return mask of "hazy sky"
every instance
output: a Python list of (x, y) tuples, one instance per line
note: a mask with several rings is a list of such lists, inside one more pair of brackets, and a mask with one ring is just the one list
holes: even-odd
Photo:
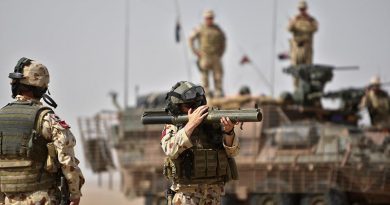
[[(0, 74), (2, 78), (0, 88), (0, 103), (5, 104), (11, 100), (8, 73), (12, 71), (18, 59), (23, 56), (38, 60), (47, 66), (51, 75), (50, 90), (59, 106), (55, 111), (73, 127), (73, 131), (77, 136), (76, 116), (90, 116), (103, 109), (113, 109), (107, 92), (114, 90), (119, 92), (120, 103), (123, 101), (124, 39), (124, 21), (125, 1), (80, 0), (55, 1), (51, 0), (0, 0)], [(297, 13), (297, 0), (278, 0), (277, 5), (277, 20), (273, 21), (273, 0), (179, 0), (183, 31), (186, 37), (201, 20), (202, 11), (206, 8), (213, 8), (216, 13), (216, 21), (227, 34), (227, 51), (223, 59), (225, 70), (224, 87), (227, 94), (235, 94), (241, 85), (248, 84), (255, 94), (270, 94), (269, 89), (254, 70), (249, 66), (239, 66), (239, 60), (245, 52), (270, 80), (272, 60), (275, 60), (275, 85), (276, 94), (292, 88), (291, 78), (282, 74), (281, 68), (289, 62), (279, 62), (274, 57), (278, 52), (287, 51), (289, 34), (286, 30), (289, 17)], [(315, 35), (314, 48), (314, 63), (341, 65), (360, 65), (360, 71), (343, 71), (337, 72), (333, 82), (327, 86), (327, 90), (351, 86), (364, 86), (372, 75), (379, 74), (383, 80), (390, 80), (390, 0), (310, 0), (309, 11), (319, 22), (319, 32)], [(176, 81), (189, 80), (199, 84), (200, 77), (194, 64), (195, 57), (180, 44), (174, 43), (174, 30), (177, 14), (173, 0), (130, 0), (130, 65), (129, 102), (134, 104), (134, 86), (139, 85), (141, 93), (168, 90)], [(276, 52), (272, 54), (274, 24), (276, 28)], [(186, 58), (190, 64), (188, 69)]]

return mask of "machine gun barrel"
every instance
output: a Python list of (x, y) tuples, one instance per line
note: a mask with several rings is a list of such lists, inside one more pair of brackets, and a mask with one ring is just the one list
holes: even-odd
[[(219, 123), (222, 116), (223, 117), (228, 117), (233, 122), (258, 122), (262, 120), (262, 114), (260, 108), (255, 108), (251, 109), (227, 110), (217, 110), (211, 109), (206, 117), (203, 122), (206, 123)], [(180, 124), (188, 122), (188, 116), (186, 115), (173, 116), (166, 112), (161, 110), (157, 111), (150, 110), (144, 112), (141, 118), (142, 124)]]
[(358, 70), (359, 68), (359, 66), (337, 66), (339, 67), (334, 67), (334, 70), (341, 70), (339, 71), (346, 70)]

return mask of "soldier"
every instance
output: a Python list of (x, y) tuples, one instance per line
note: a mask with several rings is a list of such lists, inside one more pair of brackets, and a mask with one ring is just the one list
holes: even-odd
[(364, 97), (362, 98), (360, 107), (362, 108), (367, 107), (370, 117), (371, 123), (374, 127), (381, 128), (390, 128), (390, 103), (389, 96), (387, 92), (381, 89), (381, 82), (379, 76), (375, 76), (370, 79), (370, 84), (367, 89)]
[[(318, 24), (316, 20), (311, 16), (307, 12), (307, 3), (304, 1), (300, 1), (298, 7), (300, 13), (291, 20), (290, 21), (288, 26), (288, 30), (292, 33), (293, 37), (290, 41), (290, 46), (291, 64), (294, 65), (308, 64), (312, 64), (313, 52), (313, 35), (318, 29)], [(294, 82), (296, 89), (298, 86), (299, 79), (295, 77)]]
[(0, 204), (21, 205), (56, 205), (60, 203), (60, 193), (58, 187), (59, 178), (62, 174), (66, 179), (70, 195), (70, 205), (78, 205), (80, 200), (81, 194), (80, 189), (84, 182), (84, 178), (78, 165), (79, 161), (75, 158), (74, 149), (76, 142), (68, 124), (57, 116), (50, 107), (43, 106), (39, 99), (43, 98), (47, 102), (54, 107), (56, 106), (55, 102), (45, 94), (48, 88), (49, 78), (49, 74), (47, 68), (37, 61), (26, 58), (21, 58), (15, 67), (14, 72), (8, 75), (11, 79), (12, 95), (16, 100), (8, 104), (4, 107), (0, 109), (0, 134), (1, 138), (0, 181), (2, 199)]
[(173, 86), (170, 92), (167, 93), (167, 109), (171, 114), (176, 115), (188, 114), (189, 121), (185, 124), (177, 125), (166, 125), (162, 133), (161, 144), (163, 150), (167, 156), (164, 166), (164, 173), (173, 183), (170, 190), (171, 193), (175, 193), (172, 202), (168, 199), (168, 204), (181, 205), (219, 205), (224, 188), (224, 184), (231, 179), (237, 179), (237, 172), (233, 156), (237, 155), (239, 151), (239, 142), (234, 132), (234, 125), (229, 118), (222, 117), (219, 124), (202, 124), (203, 119), (208, 115), (208, 108), (203, 88), (186, 81), (182, 81)]
[[(209, 72), (212, 71), (214, 80), (215, 91), (213, 97), (219, 97), (223, 96), (222, 83), (223, 71), (221, 59), (224, 53), (226, 45), (226, 41), (225, 36), (222, 30), (214, 22), (214, 12), (211, 10), (206, 10), (203, 15), (204, 17), (204, 23), (195, 29), (189, 38), (189, 45), (193, 52), (198, 58), (197, 64), (201, 72), (202, 77), (202, 84), (205, 90), (207, 97), (211, 97), (210, 92), (208, 79), (209, 77)], [(197, 40), (199, 45), (197, 48), (193, 45), (195, 40)]]

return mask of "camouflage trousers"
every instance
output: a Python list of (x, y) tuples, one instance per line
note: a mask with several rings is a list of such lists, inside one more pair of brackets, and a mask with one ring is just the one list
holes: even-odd
[(312, 42), (304, 42), (303, 45), (298, 45), (298, 43), (293, 40), (290, 40), (291, 58), (291, 64), (294, 65), (308, 64), (312, 64), (313, 54)]
[(32, 192), (14, 193), (0, 193), (0, 205), (58, 205), (60, 202), (60, 192), (56, 189), (51, 189), (47, 190), (41, 190)]
[(176, 193), (173, 199), (173, 205), (220, 205), (221, 203), (221, 196), (223, 193), (223, 186), (215, 185), (199, 185), (199, 187), (195, 189), (190, 190), (186, 190), (180, 191)]
[(215, 87), (215, 92), (213, 93), (215, 97), (220, 97), (223, 95), (222, 84), (223, 70), (222, 66), (221, 59), (219, 56), (215, 55), (211, 56), (202, 56), (199, 61), (199, 64), (201, 72), (201, 77), (202, 85), (206, 93), (206, 95), (210, 96), (209, 75), (210, 72), (213, 72), (214, 85)]
[[(303, 45), (299, 46), (298, 47), (298, 43), (293, 40), (290, 40), (290, 45), (291, 51), (290, 49), (291, 61), (291, 65), (301, 65), (312, 64), (313, 52), (312, 46), (311, 43), (308, 42)], [(295, 89), (297, 89), (299, 85), (299, 78), (295, 77), (293, 77), (293, 82)]]

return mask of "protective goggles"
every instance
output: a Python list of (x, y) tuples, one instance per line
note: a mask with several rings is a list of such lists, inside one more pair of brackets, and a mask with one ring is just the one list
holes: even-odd
[(204, 96), (205, 94), (205, 93), (204, 89), (200, 86), (196, 86), (187, 90), (181, 94), (177, 93), (173, 91), (170, 92), (170, 95), (178, 98), (183, 100), (184, 101), (188, 101), (196, 99), (199, 96)]

